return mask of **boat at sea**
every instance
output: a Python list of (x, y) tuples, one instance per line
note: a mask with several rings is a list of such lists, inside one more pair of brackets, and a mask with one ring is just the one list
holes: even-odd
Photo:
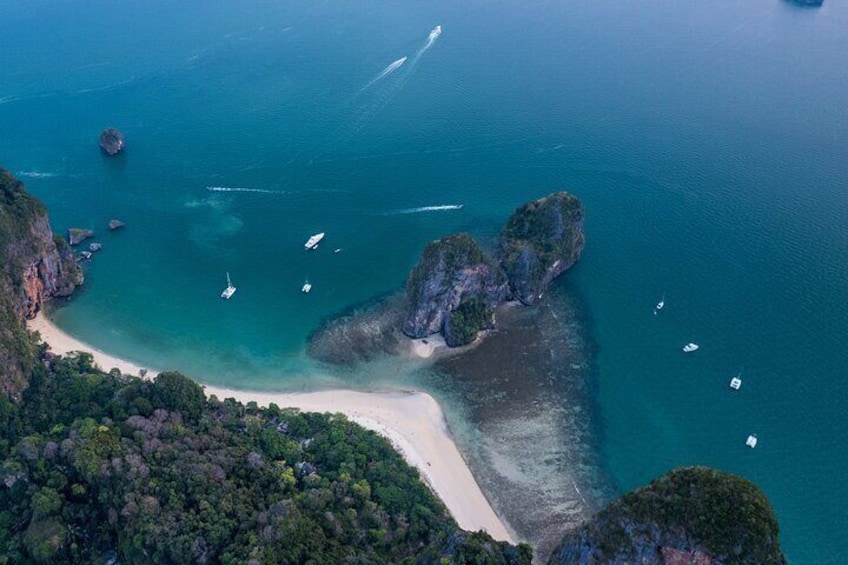
[(699, 349), (699, 345), (694, 343), (689, 343), (684, 346), (683, 345), (682, 351), (688, 353), (693, 352)]
[(664, 294), (661, 299), (656, 305), (654, 313), (655, 315), (664, 308)]
[(301, 289), (303, 293), (307, 293), (311, 291), (312, 285), (307, 279)]
[(731, 389), (738, 390), (741, 388), (742, 381), (738, 376), (732, 378), (729, 385)]
[(430, 33), (429, 38), (432, 40), (438, 37), (442, 33), (442, 29), (441, 25), (437, 25)]
[(307, 241), (304, 246), (306, 250), (311, 250), (317, 248), (319, 242), (324, 238), (325, 234), (326, 233), (322, 232), (317, 234), (312, 235)]
[(221, 298), (230, 299), (236, 291), (236, 287), (232, 285), (229, 274), (227, 271), (227, 287), (223, 290), (221, 294)]
[(754, 434), (750, 435), (749, 435), (746, 441), (746, 446), (750, 447), (752, 449), (756, 447), (758, 440), (757, 436)]

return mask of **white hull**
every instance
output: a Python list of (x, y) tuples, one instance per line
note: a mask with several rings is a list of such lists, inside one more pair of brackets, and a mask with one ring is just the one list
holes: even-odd
[(221, 294), (221, 298), (226, 299), (230, 299), (236, 291), (236, 287), (232, 285), (230, 280), (229, 273), (227, 273), (227, 286)]
[(316, 234), (310, 237), (307, 241), (304, 246), (306, 250), (311, 250), (317, 248), (319, 242), (325, 237), (325, 233), (321, 232), (323, 233)]

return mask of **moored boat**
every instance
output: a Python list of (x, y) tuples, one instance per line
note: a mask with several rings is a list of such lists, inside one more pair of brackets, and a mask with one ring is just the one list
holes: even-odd
[(227, 287), (221, 292), (221, 297), (225, 299), (230, 299), (236, 291), (236, 287), (232, 285), (230, 278), (229, 273), (227, 273)]
[(694, 343), (689, 343), (682, 347), (683, 352), (684, 352), (688, 353), (693, 352), (699, 349), (699, 345)]
[(317, 234), (312, 235), (307, 241), (304, 246), (306, 250), (311, 250), (317, 248), (319, 242), (324, 238), (325, 234), (326, 233), (322, 232)]

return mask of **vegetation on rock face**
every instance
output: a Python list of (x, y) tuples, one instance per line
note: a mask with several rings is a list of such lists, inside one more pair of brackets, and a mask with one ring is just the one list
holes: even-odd
[(10, 300), (14, 289), (20, 287), (25, 266), (18, 248), (23, 247), (20, 242), (25, 241), (30, 235), (28, 231), (35, 221), (46, 214), (45, 206), (25, 192), (22, 184), (8, 171), (0, 168), (0, 393), (16, 393), (23, 389), (25, 376), (31, 371), (34, 361), (34, 351), (31, 343), (27, 336), (23, 321), (19, 317)]
[(662, 555), (673, 552), (694, 552), (699, 554), (705, 563), (785, 564), (785, 558), (780, 550), (778, 524), (772, 508), (765, 496), (754, 484), (738, 476), (702, 467), (688, 467), (674, 470), (645, 487), (624, 495), (598, 514), (588, 523), (567, 534), (549, 561), (550, 565), (570, 563), (626, 563), (630, 562), (663, 563)]
[(516, 298), (526, 303), (531, 304), (550, 282), (554, 278), (576, 261), (583, 249), (584, 239), (582, 228), (584, 213), (583, 205), (577, 197), (566, 192), (559, 192), (521, 206), (510, 217), (502, 233), (500, 249), (501, 263), (509, 279), (511, 289)]
[(467, 300), (463, 300), (457, 308), (451, 312), (446, 323), (444, 332), (447, 345), (453, 347), (469, 344), (474, 340), (478, 332), (493, 327), (493, 310), (479, 297), (475, 296)]
[[(500, 267), (484, 253), (469, 234), (460, 233), (429, 243), (424, 250), (421, 258), (408, 277), (407, 286), (407, 315), (402, 332), (411, 337), (423, 337), (443, 330), (450, 315), (465, 301), (475, 298), (484, 303), (487, 308), (492, 308), (504, 300), (507, 294), (506, 278)], [(466, 323), (458, 317), (457, 322)]]

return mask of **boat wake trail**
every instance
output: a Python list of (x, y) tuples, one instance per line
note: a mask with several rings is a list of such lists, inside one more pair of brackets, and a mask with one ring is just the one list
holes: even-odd
[(19, 171), (15, 174), (20, 177), (37, 178), (52, 178), (58, 175), (54, 173), (35, 171)]
[(259, 189), (240, 187), (231, 187), (211, 186), (207, 186), (206, 190), (213, 192), (249, 192), (254, 193), (277, 194), (284, 194), (284, 191), (276, 191), (263, 189)]
[(379, 81), (398, 69), (406, 62), (407, 58), (406, 55), (390, 64), (373, 79), (362, 88), (360, 89), (360, 93), (367, 89)]
[(456, 210), (463, 208), (463, 204), (455, 205), (451, 204), (449, 205), (438, 205), (394, 210), (380, 214), (385, 216), (396, 215), (420, 213), (426, 212)]

